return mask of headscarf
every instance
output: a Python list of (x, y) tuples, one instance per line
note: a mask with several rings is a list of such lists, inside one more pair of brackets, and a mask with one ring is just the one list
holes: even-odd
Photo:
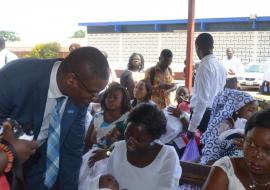
[(216, 95), (212, 108), (212, 112), (209, 123), (207, 129), (203, 134), (201, 140), (204, 145), (204, 147), (202, 151), (202, 154), (201, 163), (205, 164), (210, 160), (216, 160), (220, 158), (219, 156), (220, 148), (219, 132), (218, 132), (221, 122), (231, 117), (232, 117), (233, 113), (237, 111), (244, 106), (249, 103), (253, 101), (254, 101), (254, 99), (251, 95), (246, 92), (241, 91), (232, 89), (225, 89)]

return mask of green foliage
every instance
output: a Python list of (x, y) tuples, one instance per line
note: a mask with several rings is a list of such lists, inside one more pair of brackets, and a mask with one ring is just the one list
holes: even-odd
[(18, 37), (16, 33), (13, 31), (0, 31), (0, 37), (4, 38), (5, 41), (9, 41), (13, 42), (16, 41), (20, 41), (20, 37)]
[(77, 30), (77, 32), (76, 30), (71, 38), (84, 38), (85, 36), (85, 32), (82, 30)]
[(38, 44), (34, 47), (29, 55), (27, 55), (27, 57), (44, 58), (44, 59), (53, 58), (57, 58), (59, 54), (60, 49), (60, 45), (58, 43), (54, 42), (52, 43), (50, 43)]

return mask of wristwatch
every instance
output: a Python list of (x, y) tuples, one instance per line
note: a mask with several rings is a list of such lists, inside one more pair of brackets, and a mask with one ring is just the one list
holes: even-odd
[(109, 157), (111, 155), (111, 151), (107, 150), (109, 151), (106, 151), (106, 155)]

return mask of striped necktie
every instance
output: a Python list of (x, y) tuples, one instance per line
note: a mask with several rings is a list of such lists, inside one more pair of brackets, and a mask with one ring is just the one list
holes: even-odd
[(61, 97), (56, 99), (57, 103), (53, 110), (52, 114), (51, 115), (51, 119), (49, 125), (48, 133), (47, 150), (47, 157), (46, 168), (45, 179), (44, 183), (50, 190), (55, 183), (57, 179), (59, 167), (59, 153), (60, 147), (59, 149), (60, 143), (60, 125), (61, 119), (60, 110), (63, 103), (65, 99), (65, 97)]

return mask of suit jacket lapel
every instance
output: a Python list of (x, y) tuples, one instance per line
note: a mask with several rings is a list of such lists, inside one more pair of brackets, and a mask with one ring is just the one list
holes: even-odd
[(70, 99), (68, 99), (66, 104), (64, 112), (62, 117), (61, 124), (60, 144), (60, 146), (62, 145), (66, 136), (68, 132), (68, 131), (76, 118), (79, 110), (78, 107), (75, 106)]
[(38, 84), (35, 93), (33, 103), (35, 107), (34, 118), (33, 117), (34, 133), (34, 138), (36, 139), (40, 131), (43, 120), (45, 109), (47, 99), (49, 83), (49, 80), (44, 80)]

